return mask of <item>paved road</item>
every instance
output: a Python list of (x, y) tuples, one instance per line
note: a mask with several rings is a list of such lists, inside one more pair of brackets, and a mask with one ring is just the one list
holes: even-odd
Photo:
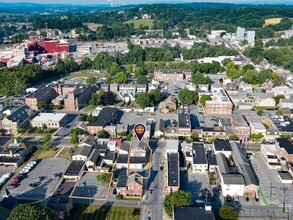
[(165, 162), (164, 154), (164, 150), (162, 142), (160, 142), (157, 147), (157, 148), (153, 150), (152, 170), (150, 179), (148, 181), (149, 189), (153, 189), (152, 193), (148, 196), (148, 192), (143, 198), (141, 204), (142, 209), (141, 210), (141, 219), (145, 219), (147, 217), (151, 217), (151, 219), (156, 219), (160, 220), (163, 219), (163, 213), (164, 189), (164, 185), (165, 187), (164, 180), (164, 171), (160, 171), (160, 162)]
[[(63, 137), (59, 137), (53, 136), (52, 139), (51, 143), (53, 147), (72, 147), (72, 144), (70, 142), (70, 138), (69, 136)], [(24, 142), (28, 142), (31, 143), (36, 146), (42, 146), (44, 143), (42, 139), (43, 139), (43, 136), (32, 136), (28, 137), (24, 137), (23, 140)]]

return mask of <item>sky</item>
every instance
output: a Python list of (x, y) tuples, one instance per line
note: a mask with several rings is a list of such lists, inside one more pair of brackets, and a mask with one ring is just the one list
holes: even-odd
[[(255, 3), (255, 2), (263, 4), (268, 3), (288, 3), (293, 2), (293, 0), (112, 0), (114, 4), (138, 4), (153, 3), (160, 2), (158, 3), (169, 2), (213, 2), (232, 3)], [(0, 5), (2, 3), (1, 2), (10, 3), (15, 3), (26, 2), (42, 4), (80, 4), (84, 5), (89, 4), (109, 4), (109, 0), (0, 0)]]

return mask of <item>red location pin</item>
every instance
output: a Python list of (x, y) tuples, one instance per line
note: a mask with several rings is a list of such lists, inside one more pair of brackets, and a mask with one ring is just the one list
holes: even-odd
[(143, 137), (146, 130), (146, 129), (145, 125), (141, 124), (136, 124), (134, 130), (136, 134), (137, 138), (138, 136), (139, 141), (141, 141)]

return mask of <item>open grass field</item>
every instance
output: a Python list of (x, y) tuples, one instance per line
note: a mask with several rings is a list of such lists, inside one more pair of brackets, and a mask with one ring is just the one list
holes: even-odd
[(109, 206), (91, 205), (87, 205), (77, 204), (79, 205), (74, 205), (74, 206), (69, 216), (64, 219), (71, 220), (94, 220), (92, 219), (99, 220), (139, 220), (139, 216), (132, 217), (132, 213), (134, 209), (135, 208), (129, 207)]
[(32, 157), (32, 159), (50, 158), (55, 156), (58, 152), (61, 149), (59, 148), (52, 148), (47, 150), (39, 149), (37, 150)]
[(90, 23), (84, 23), (84, 25), (85, 25), (90, 29), (95, 30), (99, 27), (103, 25), (102, 24)]
[(137, 19), (139, 20), (130, 20), (124, 23), (132, 24), (130, 23), (133, 23), (135, 28), (139, 28), (140, 24), (141, 25), (147, 26), (146, 25), (150, 27), (154, 26), (153, 25), (154, 20), (152, 19), (147, 20), (141, 19)]
[(104, 74), (102, 73), (100, 73), (95, 70), (82, 70), (84, 71), (80, 71), (72, 73), (71, 73), (63, 78), (67, 78), (65, 79), (69, 80), (86, 79), (91, 76), (93, 76), (99, 78), (104, 76)]
[(93, 105), (89, 105), (82, 109), (83, 111), (84, 112), (89, 113), (93, 113), (93, 112), (96, 108), (97, 107)]
[(69, 154), (69, 150), (72, 148), (68, 147), (64, 147), (62, 151), (59, 153), (57, 157), (67, 159), (69, 160), (70, 159)]
[(275, 25), (280, 23), (282, 19), (283, 18), (268, 18), (270, 19), (265, 19), (265, 26), (270, 25)]

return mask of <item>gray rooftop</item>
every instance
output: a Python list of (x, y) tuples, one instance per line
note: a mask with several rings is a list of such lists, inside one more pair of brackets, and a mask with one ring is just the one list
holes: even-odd
[(180, 186), (179, 181), (180, 176), (179, 169), (179, 153), (169, 153), (167, 157), (168, 157), (168, 186), (173, 186), (178, 187)]

